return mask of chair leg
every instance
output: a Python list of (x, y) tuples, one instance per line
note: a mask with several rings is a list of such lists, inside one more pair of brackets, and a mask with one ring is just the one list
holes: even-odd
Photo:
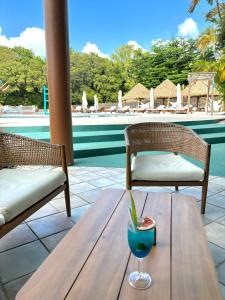
[(67, 214), (68, 217), (72, 216), (71, 215), (71, 211), (70, 198), (69, 185), (67, 185), (66, 189), (64, 191), (65, 198), (65, 202)]
[(179, 187), (177, 186), (175, 186), (175, 191), (179, 191)]
[(126, 183), (126, 190), (132, 190), (132, 187), (130, 183)]
[(207, 197), (208, 183), (204, 185), (203, 185), (202, 189), (202, 193), (201, 206), (201, 214), (205, 214), (206, 201)]

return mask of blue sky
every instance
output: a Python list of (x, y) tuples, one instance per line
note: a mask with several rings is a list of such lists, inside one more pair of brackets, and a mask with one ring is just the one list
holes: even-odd
[[(101, 54), (111, 55), (117, 47), (130, 41), (134, 41), (143, 48), (148, 49), (153, 41), (160, 38), (165, 40), (170, 39), (182, 34), (185, 36), (197, 36), (198, 32), (202, 31), (206, 25), (204, 21), (204, 14), (209, 8), (206, 0), (202, 0), (200, 5), (194, 14), (190, 15), (187, 11), (191, 0), (160, 0), (156, 1), (150, 0), (106, 0), (69, 0), (70, 47), (78, 51), (88, 51), (92, 50)], [(44, 39), (43, 0), (0, 0), (0, 44), (9, 46), (18, 45), (23, 45), (28, 48), (33, 48), (36, 53), (43, 55)], [(178, 26), (181, 25), (180, 33)]]

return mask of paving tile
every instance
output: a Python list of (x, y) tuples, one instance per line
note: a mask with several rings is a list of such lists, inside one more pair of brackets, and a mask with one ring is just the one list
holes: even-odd
[(220, 283), (223, 283), (221, 284), (225, 285), (225, 262), (223, 263), (217, 267), (217, 271)]
[(213, 181), (214, 179), (218, 177), (219, 176), (214, 176), (210, 175), (209, 177), (209, 181)]
[[(187, 188), (186, 188), (180, 191), (180, 193), (187, 195), (194, 196), (197, 200), (201, 200), (201, 196), (202, 190), (195, 187), (189, 187)], [(208, 191), (208, 196), (213, 195), (214, 195), (213, 193), (209, 192)]]
[(54, 215), (48, 216), (43, 218), (28, 222), (28, 224), (39, 238), (42, 238), (59, 232), (68, 229), (72, 227), (73, 225), (72, 221), (62, 213), (59, 213)]
[(125, 184), (126, 182), (126, 176), (123, 174), (119, 175), (115, 175), (117, 176), (113, 175), (107, 176), (109, 177), (114, 181), (118, 183), (122, 183)]
[(81, 181), (82, 180), (74, 176), (70, 175), (69, 176), (69, 183), (70, 185), (80, 183)]
[(209, 182), (208, 189), (209, 192), (215, 193), (219, 193), (225, 190), (225, 187), (222, 185), (214, 183), (214, 180), (213, 182)]
[(225, 300), (225, 286), (221, 284), (220, 285), (220, 286), (223, 298)]
[(115, 182), (107, 178), (99, 178), (101, 179), (94, 180), (92, 184), (97, 187), (103, 187), (107, 186), (111, 187), (110, 186), (115, 184)]
[(222, 248), (217, 246), (218, 245), (213, 244), (209, 242), (208, 245), (209, 243), (209, 248), (211, 252), (214, 262), (216, 266), (220, 264), (225, 261), (225, 249)]
[(70, 186), (70, 189), (72, 193), (76, 194), (84, 192), (91, 190), (96, 189), (96, 187), (88, 183), (84, 182), (83, 183), (75, 184)]
[(99, 173), (97, 172), (108, 170), (104, 167), (89, 167), (88, 170), (95, 173)]
[(79, 173), (79, 175), (84, 174), (89, 174), (90, 172), (85, 168), (72, 168), (74, 169), (69, 169), (69, 174), (75, 176), (77, 176)]
[(217, 223), (221, 224), (225, 226), (225, 215), (224, 217), (217, 219), (216, 222)]
[(37, 239), (37, 238), (27, 225), (24, 223), (17, 226), (17, 227), (0, 239), (0, 252), (28, 243), (33, 241)]
[[(217, 219), (222, 217), (225, 216), (225, 209), (212, 205), (208, 203), (206, 205), (205, 215), (201, 215), (202, 217), (203, 223), (206, 225)], [(198, 203), (199, 211), (200, 209), (201, 204), (199, 201)]]
[[(54, 199), (64, 198), (65, 197), (64, 192), (65, 191), (62, 192), (52, 199), (56, 200)], [(50, 201), (50, 203), (51, 203), (51, 202)]]
[(207, 202), (214, 205), (224, 208), (225, 208), (225, 195), (217, 194), (214, 195), (209, 197), (208, 196)]
[(225, 177), (217, 177), (213, 179), (213, 182), (220, 185), (224, 186), (224, 190), (225, 188)]
[[(174, 186), (168, 187), (170, 186), (168, 186), (164, 187), (164, 188), (168, 189), (173, 192), (176, 192), (175, 187)], [(179, 186), (179, 191), (178, 192), (180, 192), (185, 189), (189, 188), (191, 187), (185, 186)]]
[(8, 282), (17, 278), (28, 274), (36, 270), (48, 255), (49, 253), (39, 241), (34, 241), (34, 242), (12, 249), (5, 252), (0, 253), (0, 277), (3, 283)]
[(16, 296), (16, 295), (19, 291), (32, 275), (32, 272), (31, 274), (21, 277), (8, 283), (4, 285), (4, 289), (5, 289), (7, 296), (9, 300), (14, 300)]
[[(125, 190), (126, 188), (125, 184), (118, 183), (116, 184), (112, 185), (111, 184), (110, 189), (112, 188), (113, 189), (120, 189)], [(106, 187), (102, 189), (107, 189), (107, 187)]]
[(225, 226), (214, 222), (207, 225), (205, 226), (205, 230), (209, 241), (225, 249)]
[(90, 203), (89, 205), (85, 205), (77, 208), (75, 208), (71, 210), (71, 215), (70, 219), (75, 223), (77, 223), (77, 222), (86, 212), (91, 206)]
[(106, 169), (107, 170), (100, 171), (99, 170), (98, 175), (101, 175), (103, 177), (112, 177), (113, 175), (113, 174), (110, 170)]
[(82, 174), (78, 174), (76, 177), (81, 181), (79, 182), (83, 182), (92, 181), (90, 180), (95, 181), (97, 179), (103, 178), (102, 177), (101, 175), (90, 172), (88, 173)]
[(48, 249), (48, 250), (52, 252), (57, 245), (69, 231), (70, 230), (65, 230), (56, 234), (54, 234), (50, 236), (46, 237), (40, 240), (42, 240), (42, 241)]
[(47, 204), (46, 205), (42, 207), (33, 214), (28, 218), (25, 220), (28, 221), (35, 220), (36, 219), (47, 216), (53, 214), (58, 213), (58, 210), (50, 204), (49, 203)]
[[(75, 195), (71, 195), (70, 198), (71, 209), (72, 208), (73, 208), (81, 206), (87, 204), (84, 200), (79, 197)], [(53, 200), (51, 201), (51, 205), (57, 209), (59, 211), (64, 211), (66, 210), (65, 199), (63, 198), (58, 198), (60, 199)]]
[(100, 189), (96, 189), (94, 190), (93, 190), (82, 193), (76, 194), (80, 197), (89, 203), (92, 203), (96, 201), (96, 199), (98, 199), (102, 193), (102, 190)]

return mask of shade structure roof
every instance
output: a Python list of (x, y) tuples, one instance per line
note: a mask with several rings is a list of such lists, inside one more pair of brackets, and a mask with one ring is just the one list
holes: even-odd
[(155, 88), (154, 92), (155, 98), (160, 98), (162, 99), (167, 98), (165, 99), (172, 98), (176, 98), (177, 94), (176, 86), (173, 82), (168, 79), (166, 79), (159, 85)]
[[(207, 96), (208, 82), (209, 81), (196, 81), (196, 82), (191, 84), (190, 96), (191, 95), (193, 97), (200, 97)], [(182, 95), (184, 96), (188, 96), (189, 88), (189, 86), (188, 86), (182, 91)], [(216, 88), (214, 91), (214, 95), (218, 96), (219, 95), (221, 94), (219, 92)], [(210, 88), (209, 95), (213, 94), (212, 93), (212, 88)]]
[(143, 85), (140, 83), (139, 83), (131, 89), (128, 93), (124, 95), (122, 99), (125, 101), (127, 101), (132, 100), (130, 101), (139, 100), (149, 100), (150, 95), (150, 91)]

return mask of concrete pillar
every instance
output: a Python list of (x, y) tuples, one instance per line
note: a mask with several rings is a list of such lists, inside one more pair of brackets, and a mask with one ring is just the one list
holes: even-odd
[(64, 144), (66, 147), (67, 164), (73, 164), (73, 153), (72, 130), (71, 104), (70, 95), (70, 76), (69, 53), (68, 15), (67, 0), (44, 0), (45, 29), (46, 45), (46, 53), (48, 77), (49, 100), (50, 120), (50, 125), (51, 143), (58, 144)]

